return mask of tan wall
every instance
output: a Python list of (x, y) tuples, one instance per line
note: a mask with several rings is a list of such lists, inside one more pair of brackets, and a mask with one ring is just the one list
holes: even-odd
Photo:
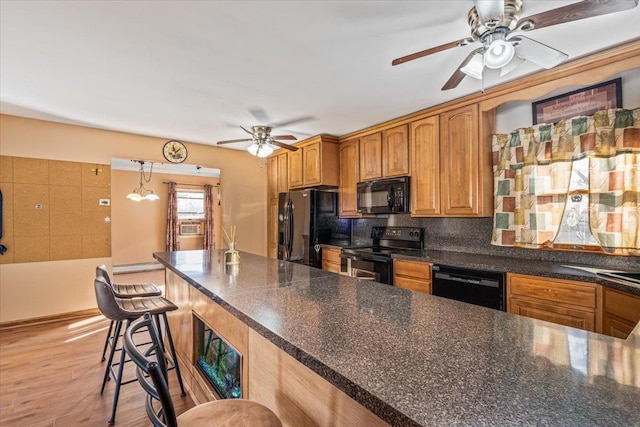
[[(112, 170), (111, 186), (112, 198), (111, 202), (112, 214), (112, 259), (113, 265), (122, 265), (140, 263), (153, 262), (152, 252), (165, 251), (167, 199), (168, 186), (162, 182), (172, 181), (182, 184), (190, 184), (199, 185), (210, 184), (214, 186), (214, 198), (216, 193), (215, 185), (219, 182), (218, 178), (153, 173), (150, 182), (144, 184), (145, 188), (152, 190), (159, 196), (161, 200), (136, 202), (126, 199), (126, 195), (131, 192), (134, 187), (138, 185), (140, 176), (139, 172)], [(223, 204), (227, 200), (221, 200), (221, 205), (214, 204), (214, 228), (216, 248), (223, 248), (222, 232), (221, 228)], [(181, 250), (202, 249), (203, 237), (180, 237)], [(198, 187), (187, 186), (177, 187), (187, 189), (197, 189)], [(145, 170), (148, 174), (148, 168), (145, 164)]]
[[(168, 138), (164, 139), (16, 117), (0, 114), (0, 155), (105, 164), (110, 164), (112, 158), (142, 159), (163, 162), (162, 147)], [(111, 258), (0, 265), (0, 323), (59, 314), (96, 307), (93, 289), (93, 279), (96, 265), (103, 262), (109, 266), (113, 263)], [(189, 156), (187, 163), (221, 169), (222, 207), (222, 224), (237, 224), (238, 249), (261, 255), (266, 255), (266, 161), (252, 156), (246, 152), (188, 143)]]

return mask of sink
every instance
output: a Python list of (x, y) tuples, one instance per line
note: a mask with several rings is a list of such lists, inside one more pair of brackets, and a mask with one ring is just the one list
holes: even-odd
[(611, 279), (633, 285), (640, 286), (640, 272), (597, 272), (597, 276), (607, 279), (611, 280)]

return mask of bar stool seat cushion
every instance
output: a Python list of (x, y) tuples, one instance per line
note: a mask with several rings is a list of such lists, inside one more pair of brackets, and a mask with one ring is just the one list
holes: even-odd
[(168, 300), (162, 297), (138, 297), (134, 298), (116, 298), (116, 300), (121, 309), (127, 313), (129, 319), (135, 319), (142, 316), (146, 313), (153, 315), (164, 313), (170, 311), (177, 310), (177, 306)]
[(122, 298), (139, 297), (159, 296), (162, 295), (161, 289), (156, 285), (152, 283), (121, 284), (120, 284), (112, 283), (112, 286), (116, 297)]
[(202, 426), (206, 426), (210, 425), (230, 427), (281, 427), (282, 424), (277, 416), (268, 408), (258, 403), (247, 400), (227, 399), (223, 400), (214, 401), (195, 406), (177, 417), (179, 427)]

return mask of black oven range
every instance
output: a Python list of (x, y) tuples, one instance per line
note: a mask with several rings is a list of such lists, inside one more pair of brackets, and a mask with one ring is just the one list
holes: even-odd
[(341, 254), (343, 265), (349, 276), (364, 280), (369, 280), (391, 285), (393, 284), (393, 267), (392, 254), (402, 253), (422, 256), (424, 249), (424, 228), (383, 226), (371, 228), (372, 246), (367, 246), (343, 248)]

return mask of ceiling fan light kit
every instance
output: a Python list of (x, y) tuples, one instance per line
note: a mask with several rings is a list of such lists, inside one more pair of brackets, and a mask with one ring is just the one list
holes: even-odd
[(282, 135), (272, 136), (271, 134), (272, 126), (257, 125), (251, 127), (251, 131), (241, 126), (239, 127), (252, 136), (251, 138), (237, 139), (232, 140), (218, 141), (215, 145), (220, 145), (232, 143), (254, 141), (247, 149), (248, 152), (253, 155), (259, 157), (266, 157), (273, 153), (274, 149), (271, 147), (274, 146), (297, 152), (298, 148), (279, 141), (277, 140), (298, 140), (294, 135)]
[(635, 8), (640, 0), (585, 0), (520, 19), (520, 13), (523, 9), (523, 0), (474, 0), (474, 7), (468, 12), (468, 21), (471, 31), (471, 37), (437, 46), (392, 60), (392, 65), (396, 65), (449, 49), (455, 47), (465, 46), (478, 41), (482, 43), (482, 47), (470, 53), (441, 89), (446, 90), (456, 88), (466, 75), (482, 80), (482, 70), (486, 67), (492, 69), (499, 69), (501, 77), (516, 69), (521, 63), (527, 60), (542, 68), (551, 69), (567, 59), (568, 55), (556, 49), (521, 35), (511, 36), (512, 32), (524, 32), (559, 24), (622, 11)]
[(273, 153), (274, 150), (269, 146), (265, 143), (261, 143), (255, 142), (254, 143), (247, 148), (247, 149), (253, 156), (262, 157), (266, 157)]

